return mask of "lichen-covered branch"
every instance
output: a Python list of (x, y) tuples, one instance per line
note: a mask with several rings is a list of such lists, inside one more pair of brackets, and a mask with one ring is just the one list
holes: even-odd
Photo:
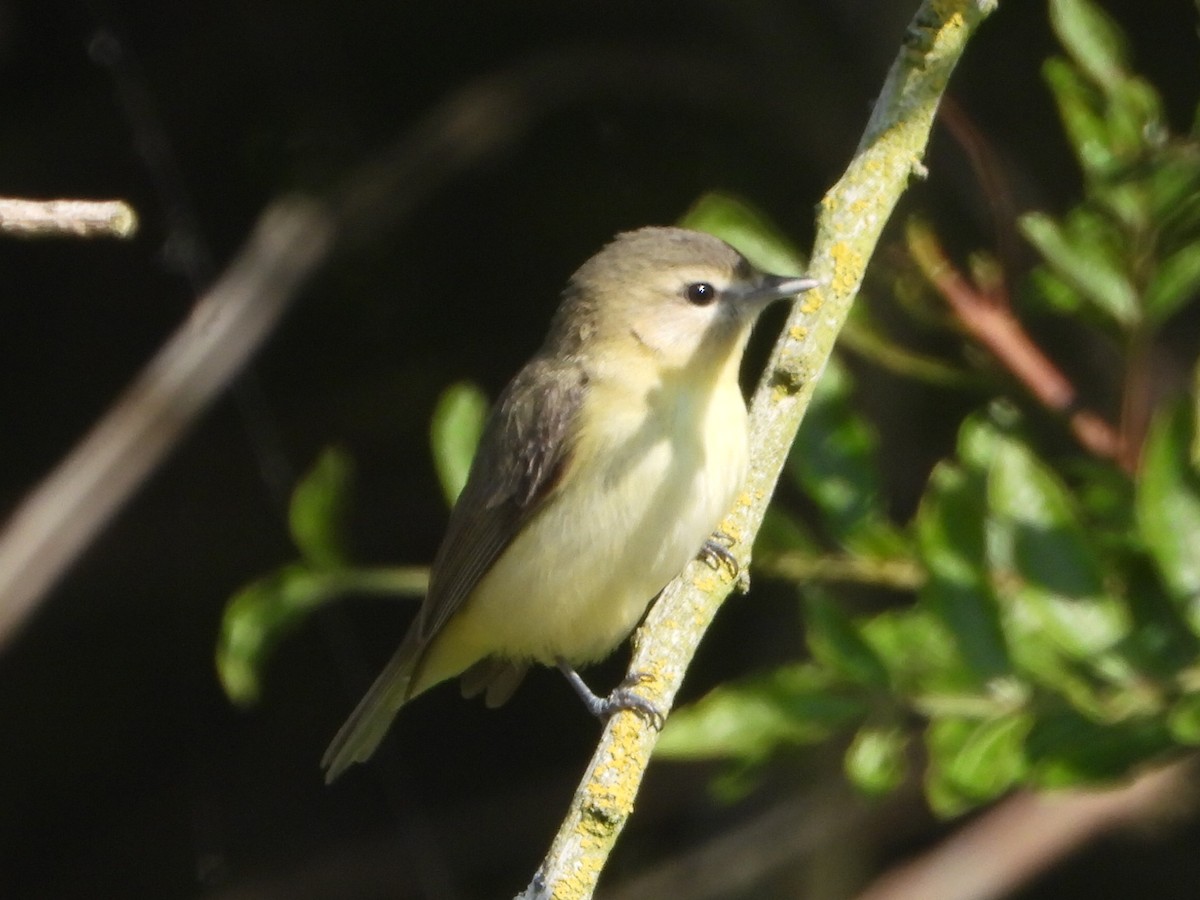
[(95, 201), (58, 199), (54, 200), (36, 200), (12, 198), (0, 198), (0, 233), (20, 237), (105, 237), (128, 238), (133, 236), (137, 229), (137, 216), (130, 205), (120, 200)]
[[(795, 303), (751, 405), (752, 470), (744, 493), (722, 527), (735, 541), (732, 551), (745, 570), (752, 543), (817, 380), (829, 356), (883, 228), (911, 177), (924, 175), (922, 160), (936, 110), (952, 71), (976, 27), (994, 8), (997, 0), (925, 0), (907, 30), (903, 46), (890, 71), (858, 149), (846, 173), (822, 200), (810, 274), (823, 284)], [(550, 850), (522, 899), (576, 900), (591, 897), (604, 864), (629, 815), (658, 734), (630, 713), (611, 718)], [(639, 691), (661, 709), (669, 709), (696, 648), (720, 605), (733, 588), (733, 579), (694, 561), (662, 594), (635, 637), (631, 669), (645, 676)]]

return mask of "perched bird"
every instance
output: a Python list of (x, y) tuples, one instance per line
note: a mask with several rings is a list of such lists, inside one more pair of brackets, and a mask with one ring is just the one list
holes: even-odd
[(574, 272), (542, 347), (503, 391), (488, 418), (472, 468), (432, 567), (428, 593), (401, 646), (332, 742), (323, 759), (328, 781), (375, 751), (400, 707), (439, 682), (461, 675), (465, 696), (484, 693), (489, 707), (508, 700), (531, 663), (559, 666), (593, 713), (603, 717), (621, 708), (659, 715), (627, 685), (603, 699), (591, 693), (573, 668), (608, 656), (632, 631), (658, 593), (700, 551), (730, 508), (747, 472), (747, 411), (738, 381), (739, 366), (753, 322), (769, 303), (815, 287), (812, 279), (762, 274), (729, 245), (710, 235), (680, 228), (648, 227), (619, 235)]

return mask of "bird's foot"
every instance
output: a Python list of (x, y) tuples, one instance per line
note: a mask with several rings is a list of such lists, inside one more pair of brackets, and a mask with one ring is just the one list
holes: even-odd
[(560, 659), (557, 664), (559, 669), (585, 705), (594, 716), (605, 721), (618, 712), (623, 711), (632, 712), (660, 731), (665, 723), (665, 714), (654, 704), (634, 691), (635, 687), (652, 679), (648, 673), (631, 673), (622, 684), (605, 697), (601, 697), (593, 693), (576, 671), (564, 660)]
[(735, 542), (733, 538), (725, 532), (717, 531), (704, 543), (699, 553), (699, 557), (708, 565), (715, 570), (726, 569), (732, 578), (737, 578), (740, 571), (739, 563), (730, 548)]

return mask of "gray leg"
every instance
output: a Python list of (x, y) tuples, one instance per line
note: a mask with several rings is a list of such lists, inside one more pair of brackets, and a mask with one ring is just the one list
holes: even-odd
[(640, 676), (634, 676), (603, 698), (593, 693), (580, 676), (566, 661), (560, 658), (556, 665), (591, 713), (601, 720), (606, 720), (617, 712), (624, 710), (633, 712), (660, 730), (665, 722), (665, 715), (653, 704), (633, 691), (631, 686), (645, 679)]

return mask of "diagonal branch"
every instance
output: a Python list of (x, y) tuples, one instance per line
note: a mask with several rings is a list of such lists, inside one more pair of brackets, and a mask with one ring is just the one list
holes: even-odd
[[(995, 0), (925, 0), (910, 25), (901, 50), (890, 71), (854, 159), (844, 175), (822, 200), (810, 274), (823, 284), (794, 305), (752, 402), (750, 429), (752, 468), (746, 488), (722, 529), (737, 540), (732, 550), (744, 570), (748, 564), (751, 546), (791, 444), (883, 228), (911, 176), (924, 174), (921, 161), (937, 107), (953, 69), (977, 25), (995, 8)], [(633, 802), (658, 735), (633, 715), (621, 714), (610, 719), (562, 825), (523, 900), (590, 898), (603, 866), (633, 808)], [(642, 691), (659, 709), (669, 709), (696, 648), (716, 612), (733, 587), (733, 578), (720, 578), (695, 561), (661, 594), (635, 638), (631, 670), (648, 676)]]

